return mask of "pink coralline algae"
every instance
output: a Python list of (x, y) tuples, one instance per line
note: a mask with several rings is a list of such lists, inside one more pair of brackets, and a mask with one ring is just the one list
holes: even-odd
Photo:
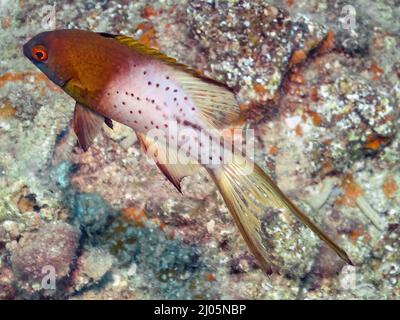
[(9, 300), (14, 299), (16, 292), (16, 291), (13, 285), (13, 280), (14, 280), (12, 271), (8, 268), (4, 267), (5, 268), (0, 268), (0, 300)]
[(63, 222), (61, 223), (44, 225), (36, 232), (28, 234), (22, 237), (17, 246), (11, 255), (12, 268), (17, 279), (21, 282), (27, 281), (30, 285), (41, 283), (44, 277), (54, 270), (56, 280), (62, 279), (69, 275), (70, 269), (75, 257), (75, 254), (79, 244), (80, 232), (77, 228)]

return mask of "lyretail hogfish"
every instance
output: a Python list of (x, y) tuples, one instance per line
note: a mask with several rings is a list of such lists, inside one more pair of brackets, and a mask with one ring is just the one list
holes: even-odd
[(234, 94), (226, 85), (207, 77), (157, 50), (145, 46), (127, 36), (76, 30), (57, 30), (39, 34), (24, 45), (23, 52), (37, 67), (76, 101), (73, 122), (73, 127), (82, 148), (86, 151), (100, 130), (104, 122), (112, 128), (112, 121), (117, 121), (135, 130), (144, 150), (149, 151), (162, 172), (180, 192), (180, 179), (191, 174), (200, 165), (204, 166), (218, 187), (245, 241), (265, 272), (269, 272), (268, 249), (263, 242), (261, 223), (265, 212), (271, 209), (284, 211), (295, 215), (333, 249), (342, 259), (351, 264), (347, 253), (322, 231), (283, 194), (266, 173), (241, 151), (236, 150), (233, 143), (225, 143), (221, 131), (239, 118), (239, 107)]

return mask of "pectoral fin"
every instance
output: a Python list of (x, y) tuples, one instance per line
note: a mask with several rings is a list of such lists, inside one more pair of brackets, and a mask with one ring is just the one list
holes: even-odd
[(100, 131), (105, 118), (97, 113), (79, 103), (76, 103), (73, 120), (73, 127), (78, 139), (80, 145), (84, 151), (87, 151), (94, 139)]
[(181, 188), (180, 181), (186, 176), (192, 175), (198, 169), (199, 165), (195, 163), (183, 154), (171, 149), (170, 153), (170, 147), (164, 142), (158, 142), (142, 133), (136, 133), (136, 134), (145, 153), (152, 157), (160, 170), (175, 187), (181, 193)]

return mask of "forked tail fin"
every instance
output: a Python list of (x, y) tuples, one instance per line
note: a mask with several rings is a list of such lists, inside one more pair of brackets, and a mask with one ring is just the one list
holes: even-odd
[(262, 241), (262, 233), (261, 226), (263, 215), (268, 208), (284, 210), (293, 214), (313, 231), (318, 237), (324, 241), (347, 263), (353, 265), (346, 252), (318, 227), (288, 199), (264, 171), (250, 160), (239, 155), (234, 155), (231, 164), (225, 164), (221, 167), (217, 169), (208, 169), (219, 189), (237, 225), (250, 249), (259, 262), (263, 270), (268, 273), (270, 269), (268, 254), (268, 248), (265, 248)]

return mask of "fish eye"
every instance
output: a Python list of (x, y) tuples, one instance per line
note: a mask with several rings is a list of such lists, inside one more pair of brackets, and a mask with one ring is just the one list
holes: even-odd
[(35, 60), (43, 62), (47, 60), (48, 56), (47, 51), (45, 47), (41, 45), (38, 45), (32, 48), (32, 54)]

